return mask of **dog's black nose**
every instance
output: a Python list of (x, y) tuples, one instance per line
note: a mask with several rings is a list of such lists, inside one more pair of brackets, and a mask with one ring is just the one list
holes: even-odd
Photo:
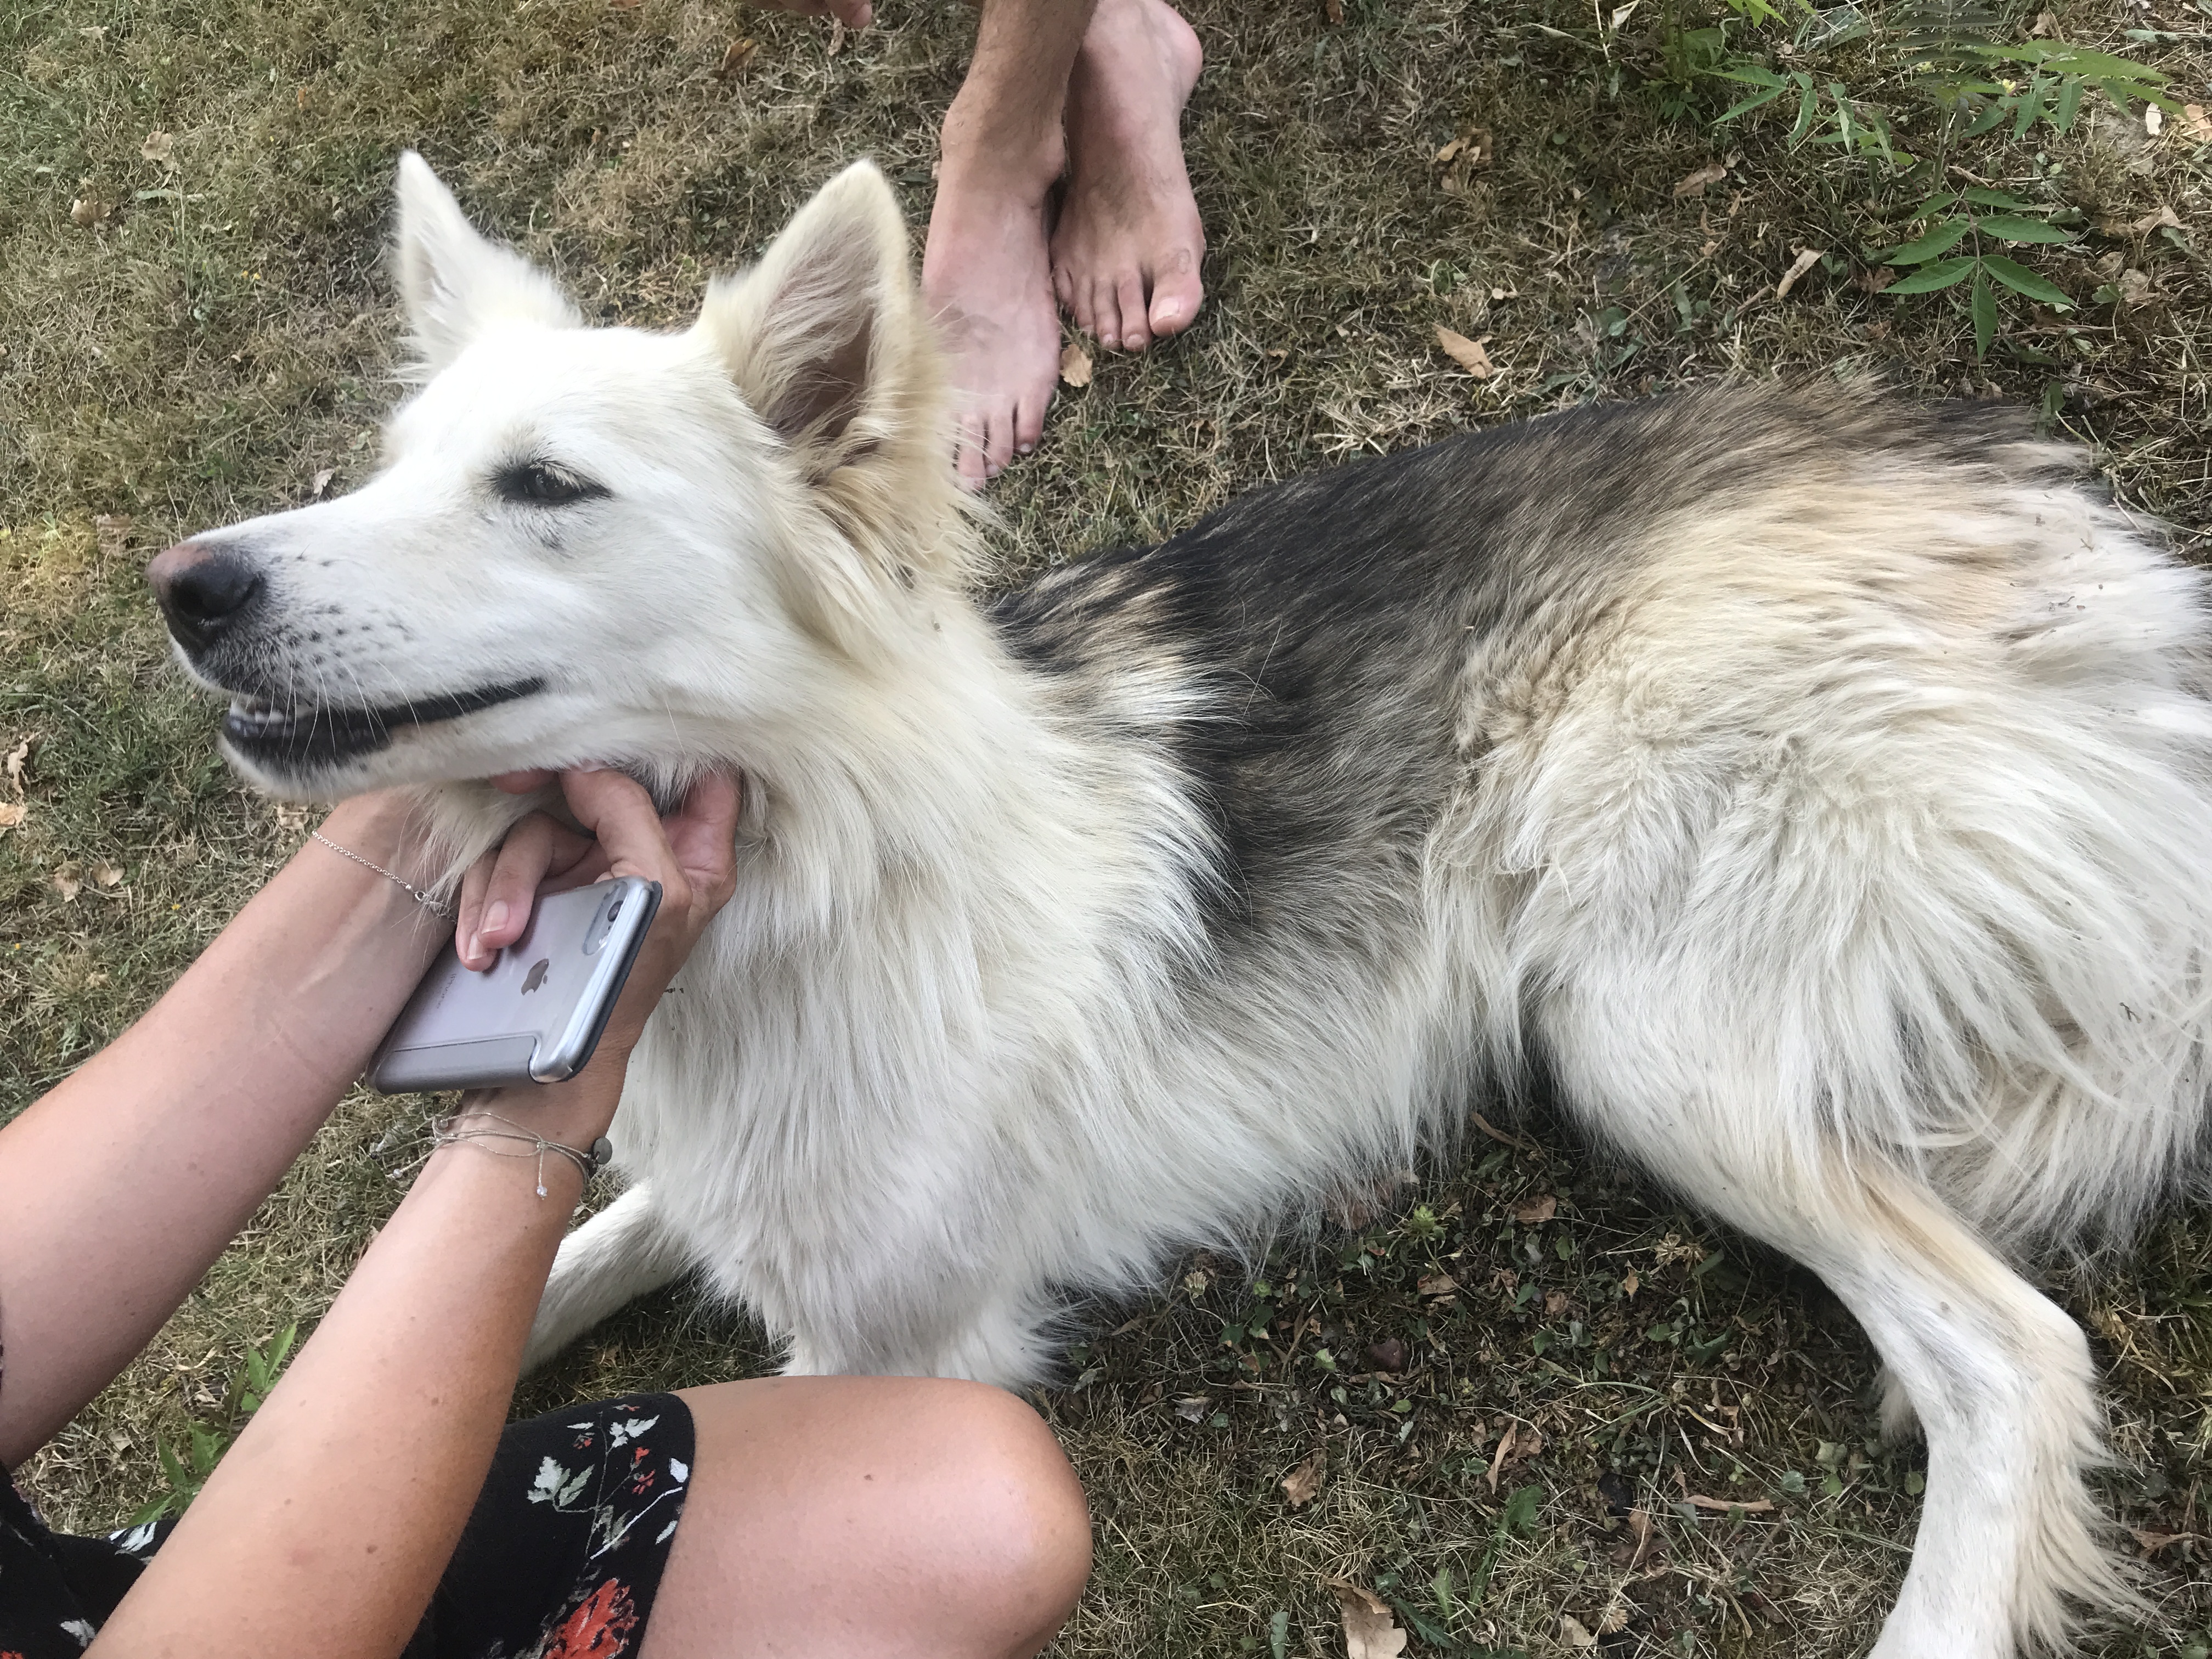
[(151, 562), (146, 573), (173, 636), (190, 651), (204, 649), (240, 617), (261, 590), (264, 581), (255, 565), (241, 554), (222, 545), (188, 540), (167, 549)]

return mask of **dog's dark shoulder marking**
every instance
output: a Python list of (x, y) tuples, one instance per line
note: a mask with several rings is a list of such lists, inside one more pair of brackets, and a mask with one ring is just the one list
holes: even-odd
[(1388, 951), (1394, 920), (1416, 902), (1421, 844), (1455, 780), (1475, 758), (1455, 750), (1456, 686), (1472, 643), (1512, 650), (1514, 629), (1541, 607), (1551, 621), (1594, 614), (1655, 542), (1657, 528), (1750, 494), (1789, 489), (1816, 501), (1820, 478), (1893, 456), (1953, 465), (2049, 465), (2050, 453), (2017, 447), (2032, 434), (2018, 416), (1985, 404), (1914, 410), (1848, 386), (1732, 389), (1580, 410), (1310, 475), (1249, 492), (1162, 544), (1106, 551), (1073, 562), (1001, 599), (994, 615), (1007, 647), (1092, 714), (1144, 700), (1115, 691), (1164, 681), (1197, 693), (1195, 708), (1170, 703), (1133, 739), (1167, 746), (1218, 834), (1216, 867), (1197, 872), (1217, 950), (1291, 933), (1328, 950)]
[(1317, 947), (1381, 957), (1400, 949), (1394, 934), (1417, 901), (1421, 846), (1463, 763), (1454, 752), (1455, 689), (1472, 634), (1499, 628), (1530, 598), (1533, 577), (1552, 593), (1602, 583), (1622, 551), (1615, 482), (1657, 465), (1653, 446), (1673, 440), (1632, 409), (1597, 410), (1452, 440), (1252, 491), (1158, 546), (1115, 549), (1072, 563), (1000, 599), (994, 617), (1008, 647), (1094, 712), (1115, 703), (1110, 690), (1148, 676), (1198, 691), (1196, 708), (1167, 705), (1146, 738), (1169, 747), (1218, 834), (1218, 863), (1197, 878), (1217, 949), (1230, 954), (1259, 937), (1299, 933)]

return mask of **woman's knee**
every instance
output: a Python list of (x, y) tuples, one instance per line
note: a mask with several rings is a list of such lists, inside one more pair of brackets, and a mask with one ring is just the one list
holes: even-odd
[[(987, 1659), (1034, 1654), (1066, 1619), (1089, 1573), (1091, 1541), (1086, 1505), (1074, 1474), (1043, 1420), (1016, 1396), (979, 1384), (925, 1378), (778, 1378), (686, 1393), (699, 1432), (693, 1486), (670, 1570), (668, 1617), (656, 1606), (654, 1656), (721, 1652), (705, 1632), (744, 1630), (766, 1648), (780, 1640), (813, 1650), (973, 1656)], [(827, 1616), (838, 1631), (815, 1628)]]
[(1043, 1644), (1072, 1612), (1091, 1571), (1091, 1540), (1087, 1506), (1075, 1474), (1048, 1427), (1033, 1409), (1012, 1395), (981, 1384), (938, 1382), (918, 1385), (911, 1426), (944, 1448), (944, 1476), (933, 1502), (915, 1506), (917, 1516), (934, 1511), (936, 1524), (925, 1524), (910, 1543), (928, 1562), (933, 1577), (970, 1606), (994, 1609), (981, 1650), (1028, 1654)]

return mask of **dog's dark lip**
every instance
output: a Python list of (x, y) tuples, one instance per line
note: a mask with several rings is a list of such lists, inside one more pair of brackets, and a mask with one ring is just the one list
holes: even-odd
[(257, 696), (241, 696), (234, 700), (223, 721), (224, 737), (242, 758), (277, 770), (299, 771), (339, 763), (383, 749), (400, 729), (453, 720), (543, 690), (544, 679), (535, 678), (426, 697), (383, 708), (301, 707), (284, 708)]

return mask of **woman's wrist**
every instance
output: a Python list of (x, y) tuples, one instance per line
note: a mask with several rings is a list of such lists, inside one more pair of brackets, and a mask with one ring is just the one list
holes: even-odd
[(628, 1055), (603, 1050), (579, 1076), (558, 1084), (519, 1085), (466, 1095), (458, 1115), (484, 1114), (507, 1119), (527, 1132), (583, 1153), (609, 1132), (621, 1094)]
[(339, 803), (323, 821), (319, 833), (360, 858), (381, 867), (410, 886), (427, 890), (444, 872), (431, 855), (424, 817), (411, 794), (398, 790), (383, 790), (350, 798)]

